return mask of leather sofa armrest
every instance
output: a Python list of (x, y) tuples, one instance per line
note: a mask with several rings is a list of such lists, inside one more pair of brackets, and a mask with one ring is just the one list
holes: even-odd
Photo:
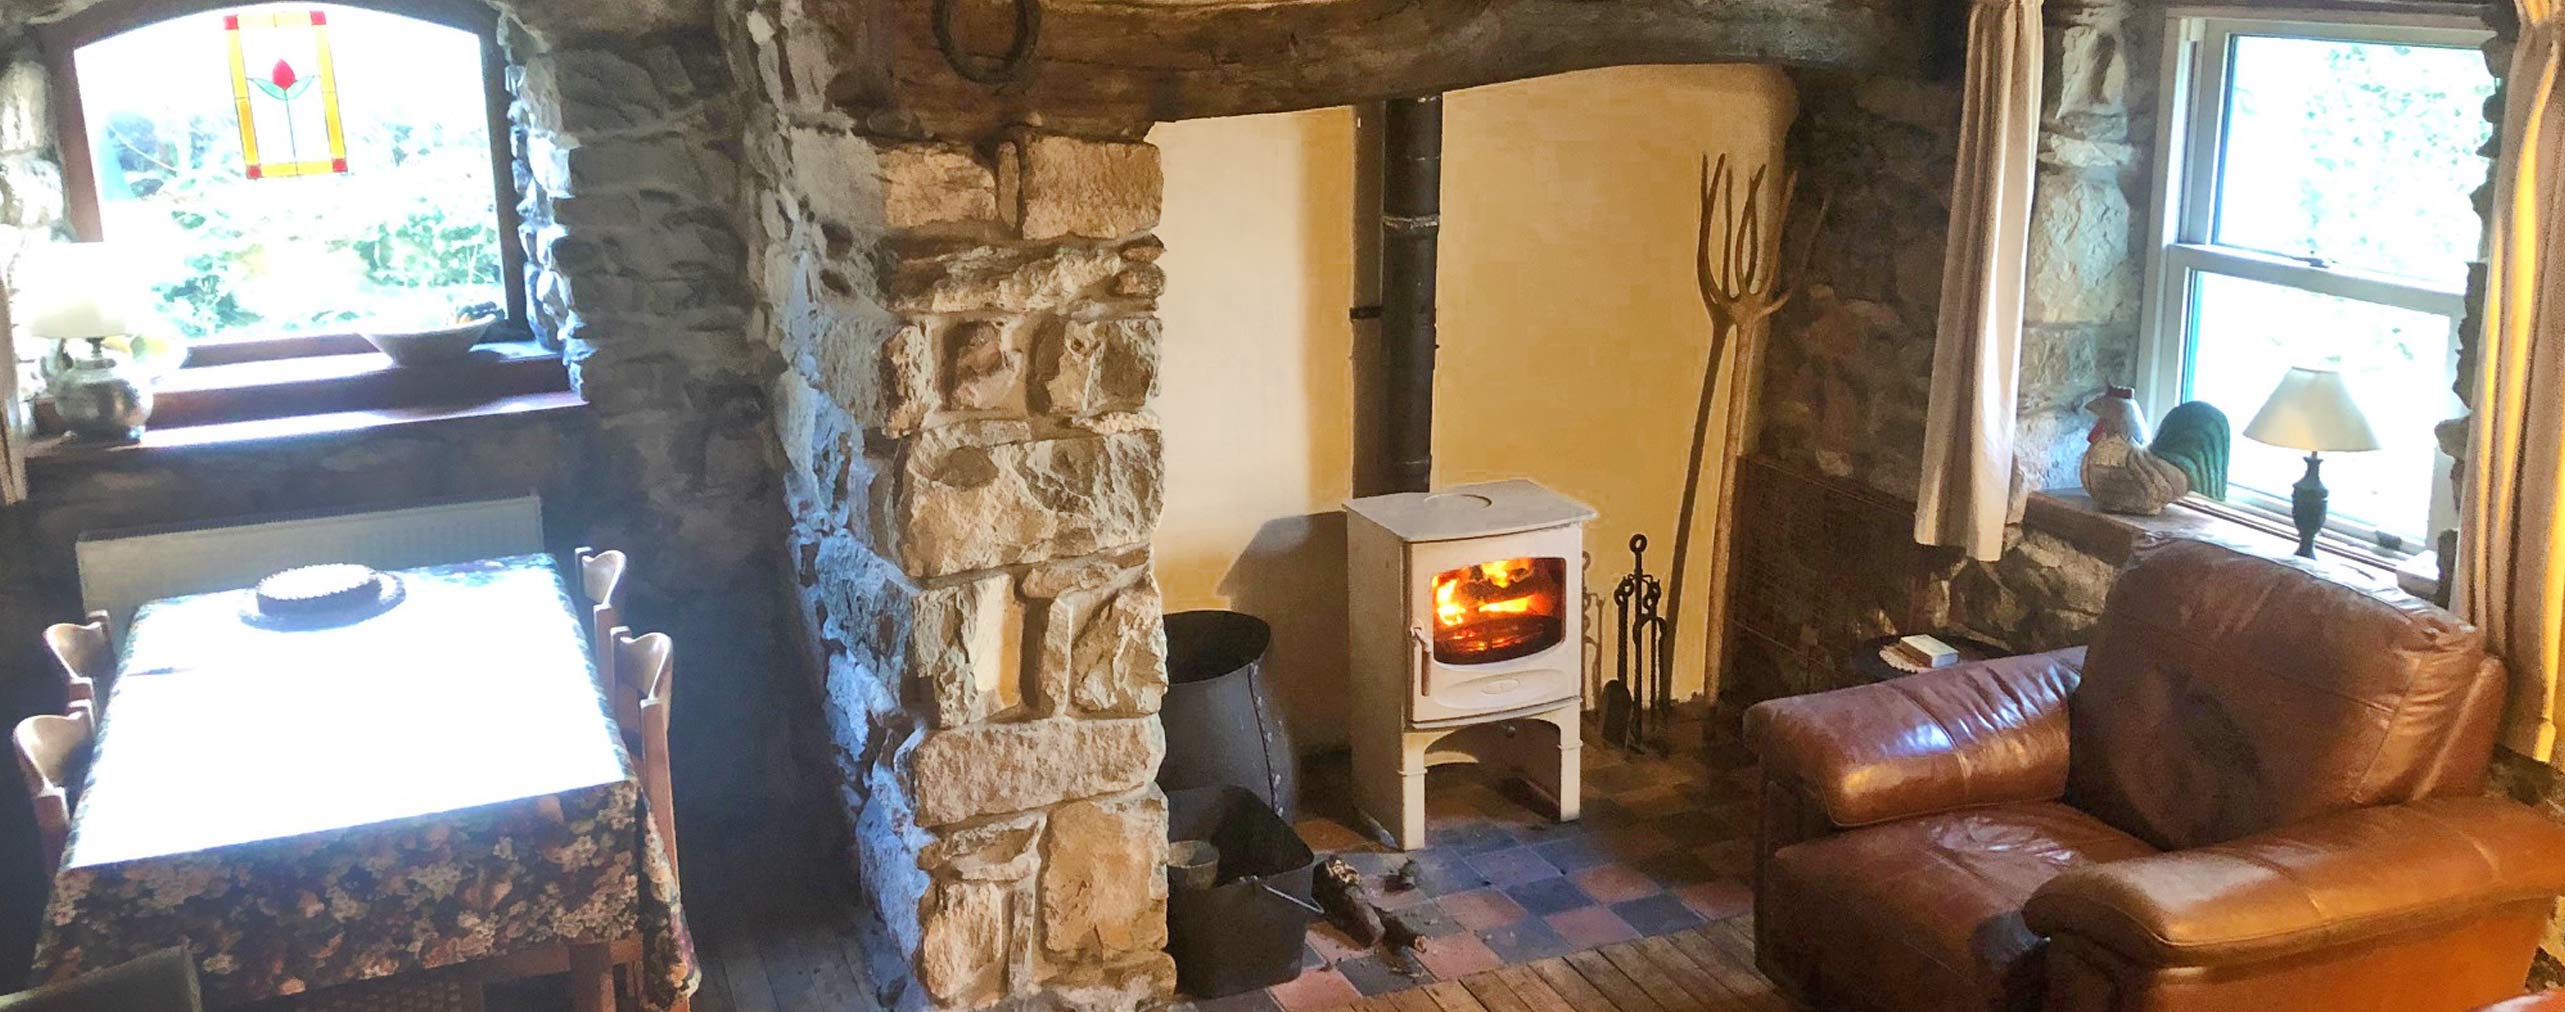
[(1747, 711), (1744, 734), (1769, 779), (1784, 781), (1808, 795), (1835, 827), (1848, 828), (1961, 808), (2052, 799), (2062, 795), (2068, 771), (2068, 698), (2080, 679), (2083, 648), (1958, 665), (1870, 685), (1767, 701)]
[(2524, 805), (2486, 797), (2453, 797), (2338, 812), (2223, 844), (2074, 869), (2046, 882), (2024, 907), (2028, 926), (2045, 936), (2075, 936), (2147, 967), (2198, 966), (2242, 963), (2327, 948), (2483, 913), (2488, 907), (2533, 901), (2565, 892), (2565, 828)]

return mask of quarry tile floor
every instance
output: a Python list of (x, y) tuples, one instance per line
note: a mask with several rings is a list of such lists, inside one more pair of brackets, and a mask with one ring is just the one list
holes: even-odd
[[(1305, 768), (1297, 829), (1313, 850), (1353, 864), (1382, 906), (1400, 912), (1427, 940), (1412, 959), (1358, 947), (1325, 921), (1311, 926), (1298, 979), (1260, 991), (1179, 1005), (1190, 1012), (1302, 1012), (1359, 1005), (1386, 1012), (1509, 1012), (1561, 999), (1581, 1009), (1581, 985), (1619, 1009), (1760, 1008), (1774, 999), (1754, 970), (1743, 931), (1749, 911), (1755, 770), (1706, 756), (1697, 720), (1668, 726), (1672, 755), (1641, 755), (1603, 744), (1589, 733), (1585, 749), (1583, 817), (1574, 823), (1555, 822), (1546, 801), (1509, 777), (1475, 766), (1445, 766), (1428, 774), (1428, 847), (1402, 854), (1365, 836), (1350, 809), (1349, 771), (1342, 756)], [(1393, 892), (1386, 879), (1410, 858), (1417, 864), (1416, 888)], [(1686, 981), (1721, 982), (1700, 998), (1682, 998)]]
[[(1317, 759), (1304, 772), (1298, 829), (1316, 852), (1339, 854), (1365, 873), (1373, 894), (1429, 936), (1416, 960), (1402, 965), (1356, 947), (1323, 922), (1308, 932), (1301, 976), (1286, 985), (1215, 1000), (1180, 1003), (1168, 1012), (1299, 1012), (1340, 1007), (1362, 1012), (1787, 1011), (1751, 963), (1749, 886), (1756, 772), (1735, 759), (1705, 755), (1697, 720), (1668, 726), (1672, 755), (1640, 756), (1586, 738), (1583, 819), (1566, 825), (1551, 821), (1545, 800), (1481, 767), (1442, 767), (1428, 777), (1429, 848), (1402, 856), (1356, 832), (1345, 758)], [(706, 978), (692, 1005), (697, 1012), (789, 1012), (881, 1009), (851, 920), (854, 903), (841, 868), (823, 848), (785, 840), (794, 833), (705, 831), (689, 837), (687, 899)], [(568, 1007), (556, 981), (533, 981), (517, 992), (493, 988), (491, 1012), (545, 1012)], [(1418, 889), (1384, 892), (1380, 880), (1410, 856), (1418, 859)]]

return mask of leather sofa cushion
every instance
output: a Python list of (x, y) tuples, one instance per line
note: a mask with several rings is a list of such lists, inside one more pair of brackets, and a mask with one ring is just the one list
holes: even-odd
[(1866, 686), (1765, 701), (1745, 714), (1745, 736), (1767, 775), (1810, 793), (1831, 826), (1847, 828), (1882, 823), (1931, 812), (1995, 804), (2058, 800), (2065, 787), (2069, 749), (2068, 706), (2084, 651), (2080, 648), (1958, 665)]
[(2066, 801), (2162, 849), (2182, 849), (2220, 843), (2332, 811), (2478, 790), (2494, 739), (2503, 692), (2501, 671), (2484, 653), (2478, 630), (2377, 580), (2309, 560), (2260, 555), (2228, 545), (2173, 539), (2144, 547), (2111, 591), (2069, 710), (2073, 739)]
[(2475, 1012), (2565, 1012), (2565, 991), (2550, 991), (2542, 993), (2524, 996), (2481, 1008)]
[(2020, 907), (2041, 885), (2065, 871), (2085, 865), (2153, 854), (2156, 849), (2077, 810), (2055, 803), (2039, 802), (1955, 811), (1862, 828), (1783, 848), (1771, 857), (1759, 916), (1773, 920), (1762, 936), (1805, 950), (1782, 955), (1782, 961), (1808, 969), (1808, 998), (1819, 1007), (1849, 1011), (1986, 1012), (2039, 1009), (2042, 992), (2041, 939), (2024, 925)]

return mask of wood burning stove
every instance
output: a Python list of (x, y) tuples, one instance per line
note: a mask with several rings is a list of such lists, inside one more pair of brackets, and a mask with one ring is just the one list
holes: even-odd
[(1555, 801), (1562, 822), (1578, 817), (1578, 724), (1582, 706), (1582, 527), (1596, 515), (1590, 508), (1525, 480), (1508, 480), (1427, 493), (1396, 493), (1347, 502), (1353, 744), (1357, 801), (1362, 813), (1402, 850), (1424, 845), (1424, 776), (1430, 766), (1471, 761), (1510, 764)]

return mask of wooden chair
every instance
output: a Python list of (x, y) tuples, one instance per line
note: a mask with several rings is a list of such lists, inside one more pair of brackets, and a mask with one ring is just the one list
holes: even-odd
[(102, 710), (117, 665), (107, 612), (91, 611), (85, 623), (57, 623), (44, 630), (44, 639), (55, 660), (65, 687), (66, 711), (84, 704), (93, 710)]
[(67, 715), (37, 715), (26, 718), (15, 729), (13, 738), (21, 771), (30, 797), (48, 875), (60, 865), (71, 828), (72, 808), (76, 800), (72, 792), (79, 766), (86, 761), (91, 746), (93, 730), (91, 711), (82, 705)]
[(308, 991), (285, 1001), (264, 1004), (267, 1012), (483, 1012), (486, 1007), (485, 985), (480, 975), (481, 967), (468, 964), (434, 970), (414, 971)]
[(0, 1012), (198, 1012), (202, 1007), (200, 989), (192, 956), (185, 946), (176, 946), (68, 980), (0, 997)]
[(617, 627), (611, 631), (613, 668), (618, 680), (613, 692), (617, 716), (629, 748), (636, 756), (645, 797), (668, 853), (672, 871), (678, 866), (672, 782), (670, 773), (668, 731), (675, 677), (673, 640), (661, 632), (634, 637), (628, 628)]
[(619, 550), (599, 550), (585, 546), (575, 549), (581, 593), (590, 607), (588, 635), (601, 689), (610, 690), (616, 681), (611, 671), (613, 662), (611, 632), (622, 625), (623, 587), (628, 557)]

